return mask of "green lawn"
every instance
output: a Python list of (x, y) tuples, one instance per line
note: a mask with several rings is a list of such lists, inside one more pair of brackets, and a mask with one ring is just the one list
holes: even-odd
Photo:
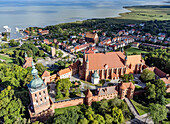
[(148, 108), (144, 106), (143, 105), (138, 103), (135, 101), (131, 99), (131, 101), (135, 107), (139, 114), (140, 115), (142, 115), (148, 112)]
[(70, 99), (70, 97), (62, 97), (64, 98), (60, 98), (56, 99), (56, 101), (60, 101), (68, 99)]
[(135, 85), (135, 91), (143, 90), (144, 89), (140, 86)]
[(82, 82), (89, 85), (96, 86), (102, 86), (102, 84), (93, 84), (89, 82), (83, 80), (79, 80)]
[(6, 56), (2, 55), (0, 55), (0, 59), (4, 60), (8, 63), (12, 63), (13, 62), (13, 58), (11, 57)]
[(143, 53), (149, 53), (147, 51), (143, 51), (137, 48), (134, 48), (132, 47), (125, 50), (126, 51), (128, 55), (132, 55), (134, 53), (140, 54)]
[(62, 114), (66, 111), (65, 110), (72, 108), (73, 109), (80, 108), (77, 106), (70, 106), (70, 107), (58, 108), (60, 109), (55, 109), (55, 114)]

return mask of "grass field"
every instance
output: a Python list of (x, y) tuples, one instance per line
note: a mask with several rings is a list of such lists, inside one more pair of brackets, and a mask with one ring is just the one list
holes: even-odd
[(77, 106), (70, 106), (72, 107), (67, 107), (63, 108), (55, 109), (55, 113), (58, 114), (62, 114), (66, 111), (65, 110), (72, 108), (73, 109), (80, 108)]
[(102, 84), (93, 84), (89, 82), (83, 80), (79, 80), (82, 82), (89, 85), (96, 86), (102, 86)]
[(8, 63), (12, 63), (13, 62), (13, 58), (7, 56), (1, 55), (0, 54), (0, 59), (4, 60)]
[(138, 103), (133, 100), (131, 100), (131, 101), (135, 107), (139, 114), (140, 115), (142, 115), (148, 112), (148, 108), (144, 106), (143, 105)]
[(169, 20), (170, 18), (170, 6), (168, 5), (150, 5), (146, 6), (139, 6), (123, 7), (125, 8), (131, 11), (131, 12), (124, 13), (120, 14), (122, 16), (117, 18), (119, 19), (126, 19), (141, 20), (145, 21), (154, 20)]
[(134, 48), (132, 47), (125, 50), (126, 51), (128, 55), (130, 55), (134, 53), (140, 54), (143, 53), (149, 53), (147, 51), (143, 51), (137, 48)]
[(7, 51), (12, 53), (16, 50), (20, 48), (18, 47), (10, 47), (12, 48), (7, 48)]

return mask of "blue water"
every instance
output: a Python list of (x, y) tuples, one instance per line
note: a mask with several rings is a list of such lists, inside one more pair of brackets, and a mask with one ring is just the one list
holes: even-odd
[(118, 14), (123, 12), (127, 12), (128, 10), (122, 8), (123, 6), (140, 5), (158, 5), (167, 4), (162, 0), (0, 0), (0, 32), (2, 31), (1, 30), (4, 25), (8, 25), (10, 27), (14, 30), (15, 27), (24, 28), (31, 26), (43, 26), (52, 25), (60, 23), (70, 22), (88, 19), (92, 18), (96, 18), (113, 17), (118, 16)]

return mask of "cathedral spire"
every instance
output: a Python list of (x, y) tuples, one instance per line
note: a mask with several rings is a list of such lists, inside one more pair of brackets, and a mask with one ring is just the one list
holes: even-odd
[(25, 58), (28, 57), (26, 51), (25, 52)]

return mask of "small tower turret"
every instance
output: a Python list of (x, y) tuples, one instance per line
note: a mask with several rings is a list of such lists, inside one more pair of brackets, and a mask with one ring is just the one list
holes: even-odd
[(25, 58), (28, 57), (26, 51), (25, 52)]

